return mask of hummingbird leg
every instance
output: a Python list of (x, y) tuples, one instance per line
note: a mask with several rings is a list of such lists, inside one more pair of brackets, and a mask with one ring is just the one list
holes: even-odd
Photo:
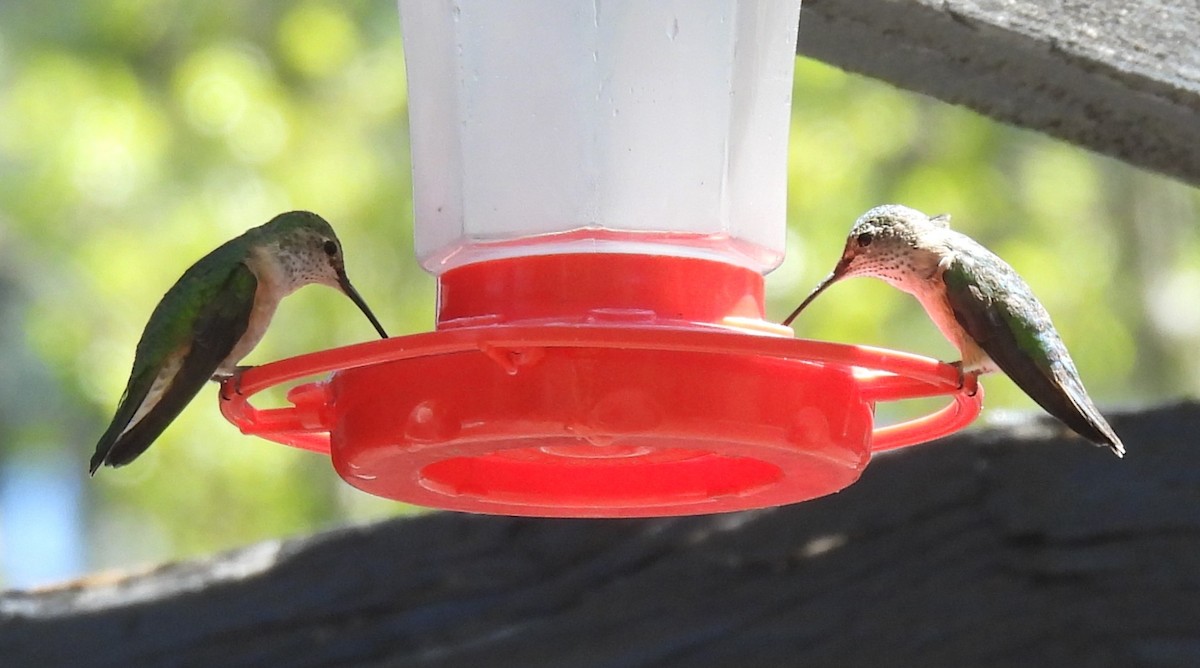
[[(965, 385), (966, 373), (964, 370), (964, 365), (962, 360), (949, 363), (952, 366), (958, 371), (958, 389), (962, 389)], [(977, 394), (978, 390), (977, 388), (972, 390), (968, 396), (973, 397)]]
[(240, 365), (235, 367), (232, 372), (225, 373), (225, 372), (213, 374), (212, 380), (221, 384), (220, 396), (222, 400), (228, 400), (232, 397), (226, 393), (226, 381), (231, 381), (233, 393), (239, 396), (242, 396), (241, 383), (241, 378), (243, 373), (253, 367)]

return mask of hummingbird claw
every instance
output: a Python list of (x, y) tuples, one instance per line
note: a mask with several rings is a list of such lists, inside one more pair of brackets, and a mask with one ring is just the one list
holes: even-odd
[[(948, 363), (958, 371), (958, 389), (961, 390), (965, 387), (966, 381), (966, 376), (967, 372), (963, 370), (963, 361), (959, 360), (954, 362)], [(968, 395), (970, 397), (974, 397), (978, 391), (977, 385)]]
[(235, 367), (233, 373), (221, 374), (214, 374), (213, 380), (221, 383), (220, 398), (225, 401), (230, 400), (233, 396), (227, 393), (229, 385), (232, 385), (233, 395), (242, 396), (241, 381), (243, 372), (253, 367), (240, 365)]

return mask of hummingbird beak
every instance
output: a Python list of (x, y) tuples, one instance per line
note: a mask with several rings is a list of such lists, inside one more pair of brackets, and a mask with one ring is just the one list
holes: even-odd
[(377, 319), (361, 296), (350, 282), (344, 270), (337, 271), (339, 287), (360, 309), (366, 316), (382, 338), (388, 338), (388, 336)]
[(782, 323), (785, 326), (789, 326), (798, 315), (804, 309), (820, 294), (831, 285), (840, 280), (848, 267), (852, 258), (849, 256), (843, 256), (832, 272), (823, 279), (801, 303)]

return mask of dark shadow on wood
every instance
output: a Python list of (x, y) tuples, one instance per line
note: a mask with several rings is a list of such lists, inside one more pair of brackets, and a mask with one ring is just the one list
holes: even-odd
[(1113, 422), (1130, 449), (1124, 461), (1065, 435), (1048, 422), (979, 430), (875, 459), (860, 482), (836, 496), (767, 511), (679, 519), (588, 521), (520, 519), (443, 513), (273, 543), (108, 582), (40, 592), (0, 594), (0, 656), (5, 666), (514, 666), (1032, 666), (1200, 666), (1200, 405), (1190, 404), (1118, 416)]

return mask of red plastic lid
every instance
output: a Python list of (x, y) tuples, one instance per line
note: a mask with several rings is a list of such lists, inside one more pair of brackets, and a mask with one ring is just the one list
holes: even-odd
[[(338, 473), (355, 487), (376, 495), (427, 506), (477, 512), (534, 516), (623, 517), (721, 512), (796, 502), (838, 491), (858, 478), (873, 452), (929, 440), (966, 426), (979, 413), (982, 395), (971, 376), (961, 389), (957, 369), (935, 360), (873, 348), (792, 339), (789, 330), (762, 321), (762, 278), (753, 272), (714, 261), (644, 256), (591, 255), (521, 258), (465, 266), (442, 276), (438, 331), (329, 350), (256, 367), (223, 386), (221, 410), (242, 432), (329, 454)], [(953, 396), (947, 407), (925, 418), (878, 429), (872, 425), (875, 402), (934, 395)], [(330, 378), (292, 388), (287, 408), (257, 409), (247, 399), (266, 387), (330, 371)]]

